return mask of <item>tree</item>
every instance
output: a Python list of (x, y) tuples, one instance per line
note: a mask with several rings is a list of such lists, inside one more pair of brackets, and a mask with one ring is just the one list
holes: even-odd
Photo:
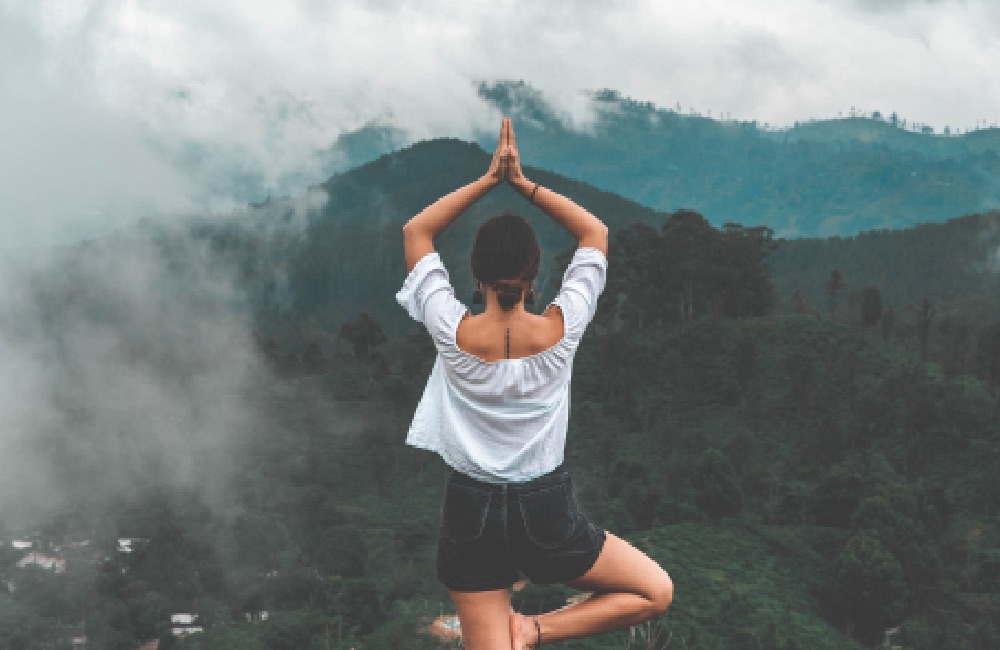
[(934, 307), (926, 297), (924, 297), (921, 304), (918, 314), (918, 334), (921, 352), (921, 365), (926, 365), (928, 348), (928, 339), (935, 312)]
[(290, 612), (278, 612), (271, 616), (262, 626), (263, 645), (270, 650), (299, 650), (310, 647), (312, 637), (323, 632), (325, 619), (318, 613), (309, 609)]
[(362, 312), (354, 323), (344, 323), (341, 328), (341, 337), (350, 343), (357, 359), (367, 361), (372, 359), (376, 347), (386, 342), (387, 338), (380, 324), (366, 312)]
[(881, 329), (883, 338), (888, 339), (894, 334), (896, 317), (896, 311), (890, 306), (883, 311), (881, 322)]
[(696, 302), (700, 307), (708, 302), (706, 289), (709, 284), (712, 264), (712, 242), (717, 233), (702, 215), (692, 210), (680, 210), (669, 216), (662, 229), (662, 254), (659, 258), (661, 272), (654, 275), (662, 284), (676, 308), (680, 321), (689, 321), (694, 318)]
[(977, 348), (977, 363), (981, 375), (994, 387), (1000, 386), (1000, 320), (993, 323), (983, 330), (978, 339)]
[(310, 342), (302, 356), (302, 366), (305, 373), (310, 374), (319, 374), (323, 372), (325, 364), (321, 347), (318, 342)]
[[(624, 325), (640, 329), (647, 323), (663, 322), (667, 307), (661, 275), (661, 238), (655, 229), (642, 223), (638, 223), (618, 231), (611, 245), (610, 257), (621, 261), (616, 274), (610, 274), (609, 285), (602, 295), (598, 316), (611, 311), (614, 320), (624, 321)], [(624, 295), (624, 302), (620, 302), (619, 295)], [(561, 263), (563, 255), (556, 260)]]
[(694, 479), (697, 495), (696, 500), (700, 509), (713, 518), (720, 517), (739, 516), (743, 506), (742, 494), (736, 480), (734, 468), (722, 453), (714, 449), (709, 449), (703, 453), (696, 464)]
[(907, 595), (912, 597), (933, 591), (941, 575), (941, 564), (936, 545), (920, 519), (920, 513), (916, 505), (918, 495), (908, 488), (897, 488), (902, 493), (893, 497), (873, 496), (861, 500), (851, 517), (851, 526), (858, 530), (864, 530), (876, 535), (882, 545), (898, 560), (904, 580), (908, 583)]
[(831, 319), (836, 318), (837, 304), (837, 298), (839, 291), (843, 288), (844, 284), (842, 273), (838, 270), (834, 268), (826, 284), (826, 290), (829, 300), (829, 314)]
[(860, 320), (862, 327), (869, 328), (879, 324), (882, 316), (883, 308), (880, 290), (875, 286), (867, 286), (862, 290), (860, 298)]
[(944, 372), (950, 376), (965, 373), (969, 345), (971, 341), (971, 333), (969, 327), (958, 318), (952, 316), (948, 316), (941, 321), (938, 327), (938, 332), (941, 339), (942, 357), (941, 361)]
[(774, 303), (774, 293), (766, 260), (777, 247), (777, 243), (773, 241), (773, 230), (763, 226), (748, 228), (736, 223), (726, 223), (715, 247), (719, 253), (713, 256), (715, 263), (715, 291), (721, 294), (723, 315), (736, 317), (762, 315), (768, 313)]
[(861, 531), (850, 538), (837, 557), (834, 590), (834, 605), (838, 615), (844, 619), (845, 623), (855, 629), (855, 634), (865, 642), (872, 643), (879, 640), (884, 629), (897, 621), (904, 610), (903, 601), (906, 590), (902, 569), (896, 559), (882, 544), (876, 536), (866, 531)]
[(808, 300), (800, 289), (795, 289), (792, 294), (793, 309), (795, 314), (803, 314), (807, 313), (809, 307)]
[(641, 223), (620, 230), (611, 245), (611, 257), (619, 261), (599, 308), (600, 322), (639, 329), (671, 322), (686, 322), (703, 315), (754, 316), (769, 313), (774, 301), (774, 293), (766, 258), (777, 248), (771, 229), (763, 226), (750, 228), (728, 222), (721, 231), (714, 229), (701, 214), (690, 210), (679, 210), (668, 217), (660, 232)]
[(810, 499), (810, 509), (818, 525), (846, 528), (850, 522), (850, 518), (861, 498), (863, 493), (863, 483), (861, 475), (855, 470), (845, 465), (838, 465), (831, 468), (814, 489)]

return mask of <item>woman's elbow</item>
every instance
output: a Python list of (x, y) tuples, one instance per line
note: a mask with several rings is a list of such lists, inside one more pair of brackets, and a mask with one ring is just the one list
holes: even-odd
[(601, 251), (606, 255), (608, 248), (608, 236), (609, 230), (602, 222), (591, 227), (579, 240), (579, 246), (584, 247), (596, 248)]
[(430, 239), (417, 225), (413, 224), (411, 219), (411, 221), (404, 225), (402, 229), (404, 247), (414, 247), (425, 240)]

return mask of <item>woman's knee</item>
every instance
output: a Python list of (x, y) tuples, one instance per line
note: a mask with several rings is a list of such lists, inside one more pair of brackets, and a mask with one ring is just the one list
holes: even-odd
[(658, 578), (648, 594), (649, 604), (651, 616), (655, 616), (664, 613), (672, 603), (674, 590), (674, 586), (672, 580), (666, 572), (661, 570), (662, 574)]

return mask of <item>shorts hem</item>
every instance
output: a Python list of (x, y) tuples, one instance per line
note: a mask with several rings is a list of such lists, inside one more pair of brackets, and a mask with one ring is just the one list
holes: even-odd
[(594, 547), (588, 550), (589, 558), (581, 570), (577, 569), (573, 571), (571, 575), (567, 576), (560, 574), (552, 576), (535, 574), (534, 576), (526, 573), (527, 578), (534, 584), (542, 585), (563, 584), (576, 580), (582, 577), (594, 567), (602, 552), (607, 539), (607, 531), (591, 524), (592, 534), (596, 537)]
[(455, 586), (450, 585), (439, 577), (438, 580), (448, 591), (467, 593), (486, 592), (512, 588), (514, 582), (502, 584), (498, 586), (488, 585), (484, 583), (480, 583), (472, 586), (462, 585)]

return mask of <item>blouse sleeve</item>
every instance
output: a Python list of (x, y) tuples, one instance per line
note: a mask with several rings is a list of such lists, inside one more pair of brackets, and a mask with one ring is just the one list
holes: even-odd
[(421, 258), (410, 272), (396, 297), (397, 302), (406, 310), (413, 319), (424, 324), (438, 348), (443, 345), (454, 346), (457, 326), (467, 311), (466, 306), (457, 300), (447, 272), (437, 252), (432, 252)]
[(564, 334), (568, 338), (577, 340), (581, 338), (587, 326), (592, 319), (596, 311), (598, 299), (605, 287), (607, 272), (607, 259), (603, 253), (596, 248), (578, 248), (565, 272), (560, 290), (552, 304), (559, 306), (562, 312), (564, 325)]

